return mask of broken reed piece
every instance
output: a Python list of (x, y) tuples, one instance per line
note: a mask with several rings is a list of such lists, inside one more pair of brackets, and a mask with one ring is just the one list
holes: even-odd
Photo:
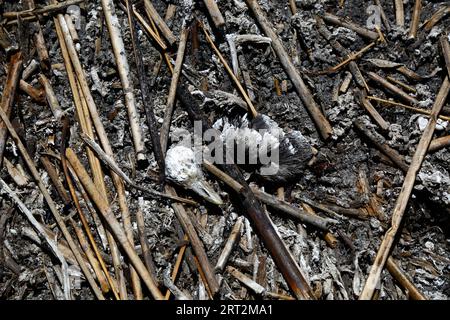
[(250, 289), (256, 294), (260, 296), (263, 296), (266, 291), (266, 289), (262, 286), (235, 268), (231, 266), (228, 266), (226, 270), (235, 278), (240, 282)]
[(422, 10), (422, 0), (415, 0), (415, 2), (411, 20), (411, 24), (409, 32), (409, 38), (412, 39), (416, 38), (418, 29), (419, 28), (420, 18)]
[(403, 156), (398, 153), (399, 152), (388, 145), (383, 137), (377, 133), (372, 131), (372, 129), (367, 126), (361, 118), (359, 118), (354, 121), (354, 125), (358, 132), (364, 135), (364, 137), (368, 139), (376, 148), (384, 154), (390, 159), (391, 159), (393, 163), (404, 172), (408, 171), (409, 165), (405, 161)]
[(240, 216), (237, 220), (231, 231), (231, 232), (219, 257), (216, 264), (215, 269), (216, 272), (221, 273), (225, 267), (236, 243), (238, 242), (241, 235), (241, 231), (243, 226), (244, 217)]
[(319, 73), (320, 74), (329, 73), (333, 73), (338, 71), (343, 67), (350, 63), (351, 62), (356, 60), (359, 58), (366, 52), (376, 44), (375, 42), (371, 42), (371, 43), (360, 50), (356, 52), (353, 52), (349, 53), (347, 58), (339, 64)]
[(40, 159), (42, 163), (58, 193), (60, 197), (63, 201), (65, 205), (70, 205), (71, 200), (59, 177), (58, 173), (47, 156), (41, 156)]
[(101, 269), (98, 261), (95, 257), (93, 252), (82, 230), (81, 229), (72, 218), (69, 219), (77, 237), (80, 245), (86, 256), (93, 270), (100, 285), (101, 290), (105, 293), (109, 292), (110, 288), (106, 278)]
[(25, 67), (22, 73), (22, 77), (21, 79), (25, 81), (38, 69), (39, 65), (39, 63), (34, 59), (32, 59), (28, 65), (29, 66)]
[(389, 130), (390, 125), (378, 112), (370, 102), (367, 98), (367, 93), (358, 89), (357, 90), (355, 94), (356, 98), (360, 105), (362, 105), (367, 112), (368, 112), (371, 117), (383, 131), (385, 131)]
[(225, 21), (223, 16), (219, 9), (217, 4), (215, 0), (203, 0), (203, 1), (216, 28), (220, 30), (225, 26)]
[(12, 200), (19, 208), (20, 210), (26, 217), (31, 224), (36, 230), (39, 234), (39, 235), (45, 239), (51, 249), (53, 253), (61, 263), (63, 277), (64, 299), (67, 300), (71, 300), (72, 298), (71, 294), (70, 279), (68, 273), (68, 265), (64, 256), (61, 252), (58, 247), (55, 239), (50, 238), (40, 224), (33, 215), (32, 213), (26, 206), (19, 198), (15, 192), (11, 190), (4, 180), (0, 178), (0, 187), (1, 185), (0, 193), (3, 189)]
[[(22, 53), (18, 52), (10, 57), (7, 74), (6, 81), (4, 85), (0, 104), (0, 108), (4, 111), (8, 118), (10, 117), (14, 103), (16, 93), (23, 65)], [(8, 131), (5, 124), (0, 120), (0, 165), (1, 165), (8, 135)]]
[(368, 72), (368, 74), (369, 78), (376, 82), (398, 97), (407, 102), (413, 105), (415, 105), (419, 104), (419, 101), (413, 97), (412, 97), (396, 86), (392, 84), (382, 77), (377, 74), (373, 72)]
[(439, 91), (432, 109), (432, 113), (429, 121), (423, 133), (413, 157), (405, 178), (403, 185), (392, 214), (392, 220), (390, 229), (386, 232), (378, 251), (363, 290), (359, 298), (361, 300), (371, 299), (376, 288), (380, 280), (381, 273), (389, 256), (394, 244), (394, 240), (398, 232), (413, 189), (417, 174), (421, 167), (434, 133), (438, 115), (444, 105), (450, 90), (450, 84), (449, 77), (446, 76)]
[(184, 203), (196, 206), (198, 203), (192, 200), (187, 199), (179, 197), (175, 197), (171, 195), (163, 193), (147, 188), (142, 187), (133, 182), (120, 168), (115, 161), (115, 160), (108, 156), (95, 141), (86, 134), (82, 132), (80, 135), (82, 139), (104, 164), (105, 164), (115, 173), (128, 184), (134, 188), (139, 190), (154, 197), (158, 196)]
[(39, 76), (39, 80), (45, 91), (46, 97), (47, 102), (51, 110), (53, 115), (58, 122), (59, 122), (64, 114), (59, 104), (58, 100), (49, 80), (48, 79), (44, 74), (40, 74)]
[(426, 31), (430, 31), (438, 22), (448, 14), (450, 13), (450, 6), (449, 4), (445, 4), (439, 8), (432, 16), (432, 17), (425, 22), (424, 28)]
[(398, 265), (396, 261), (392, 257), (388, 257), (386, 264), (386, 267), (396, 281), (406, 290), (408, 295), (410, 299), (415, 300), (428, 300), (417, 288), (408, 278), (403, 271)]
[(126, 253), (129, 259), (147, 287), (155, 300), (162, 300), (163, 297), (157, 286), (156, 281), (148, 271), (136, 252), (133, 245), (130, 242), (123, 228), (115, 216), (106, 199), (101, 195), (96, 186), (89, 176), (86, 170), (72, 149), (68, 148), (66, 150), (66, 157), (83, 186), (86, 190), (90, 197), (97, 207), (110, 228), (115, 237)]
[(140, 13), (138, 13), (133, 7), (133, 13), (143, 28), (150, 36), (160, 47), (161, 51), (166, 51), (167, 47), (163, 40), (155, 33), (147, 22), (142, 16)]
[(95, 281), (92, 277), (88, 268), (84, 261), (82, 256), (71, 235), (65, 224), (64, 220), (59, 213), (54, 202), (45, 186), (35, 165), (26, 148), (23, 144), (13, 126), (9, 120), (8, 116), (2, 108), (0, 108), (0, 117), (8, 130), (13, 140), (16, 144), (34, 179), (44, 197), (53, 216), (74, 255), (80, 267), (91, 287), (94, 293), (99, 300), (104, 300), (104, 296), (98, 287)]
[(346, 93), (349, 87), (353, 77), (352, 73), (347, 71), (346, 74), (346, 75), (339, 88), (337, 94), (342, 93)]
[(405, 90), (412, 93), (417, 93), (417, 90), (413, 87), (397, 79), (392, 76), (387, 76), (386, 79), (391, 82), (401, 87)]
[(16, 12), (7, 12), (3, 13), (3, 18), (12, 19), (14, 19), (18, 17), (18, 16), (22, 18), (31, 17), (48, 13), (62, 10), (71, 5), (75, 5), (85, 1), (86, 0), (70, 0), (62, 2), (48, 5), (41, 8), (30, 9)]
[[(32, 27), (33, 31), (33, 36), (34, 42), (38, 56), (40, 61), (41, 69), (44, 71), (48, 71), (50, 68), (50, 63), (49, 54), (46, 47), (46, 44), (39, 21), (31, 22)], [(35, 11), (35, 5), (34, 0), (24, 0), (24, 6), (31, 11)]]
[[(414, 107), (400, 103), (393, 101), (380, 98), (372, 96), (368, 96), (367, 99), (379, 102), (386, 105), (399, 107), (419, 113), (424, 114), (422, 115), (430, 116), (431, 112), (429, 111), (431, 110)], [(450, 116), (440, 115), (437, 117), (445, 121), (450, 121)]]
[(397, 26), (403, 27), (405, 23), (404, 7), (403, 0), (394, 0), (395, 4), (395, 12), (396, 22)]
[[(322, 230), (327, 231), (330, 225), (336, 221), (329, 219), (327, 219), (304, 212), (301, 208), (296, 208), (287, 202), (279, 199), (276, 197), (256, 188), (252, 188), (253, 193), (258, 200), (275, 209), (282, 211), (290, 216), (300, 220), (301, 222), (310, 224)], [(203, 165), (206, 169), (208, 171), (219, 179), (235, 191), (239, 193), (244, 188), (241, 184), (207, 160), (203, 160)]]
[(111, 0), (102, 0), (101, 2), (106, 23), (109, 33), (113, 51), (125, 98), (125, 104), (127, 108), (130, 127), (137, 161), (142, 162), (146, 161), (144, 144), (142, 130), (139, 121), (139, 114), (137, 110), (133, 86), (130, 76), (131, 74), (129, 65), (118, 19), (115, 10), (114, 2)]
[(440, 43), (442, 51), (443, 56), (446, 64), (447, 72), (447, 74), (450, 78), (450, 45), (448, 36), (444, 35), (440, 37)]
[[(334, 38), (332, 34), (327, 28), (322, 18), (318, 16), (316, 18), (319, 33), (326, 39), (337, 53), (342, 57), (348, 56), (352, 52), (343, 46)], [(371, 91), (370, 90), (356, 62), (354, 61), (349, 61), (349, 69), (353, 76), (358, 86), (367, 90), (367, 91)]]
[[(199, 271), (203, 273), (203, 278), (211, 297), (215, 296), (219, 289), (219, 283), (214, 272), (214, 270), (208, 258), (203, 245), (188, 214), (182, 205), (178, 203), (172, 203), (172, 207), (179, 221), (182, 226), (185, 233), (188, 237), (191, 246), (199, 263)], [(165, 189), (166, 193), (176, 196), (178, 196), (174, 188), (166, 184)]]
[(428, 152), (435, 152), (447, 147), (450, 146), (450, 135), (448, 135), (443, 137), (442, 137), (432, 140), (429, 147)]
[(150, 19), (156, 24), (158, 28), (161, 32), (164, 37), (168, 42), (171, 46), (175, 44), (177, 40), (176, 38), (166, 23), (161, 17), (156, 10), (150, 0), (144, 0), (144, 2), (145, 10), (149, 18)]
[(68, 14), (65, 14), (64, 16), (73, 41), (76, 43), (78, 43), (80, 39), (79, 38), (78, 33), (75, 26), (73, 22), (72, 16)]
[(330, 138), (333, 131), (331, 126), (326, 117), (322, 114), (321, 109), (314, 100), (313, 96), (301, 77), (299, 73), (293, 64), (281, 41), (273, 30), (272, 26), (256, 0), (246, 0), (247, 5), (252, 11), (254, 16), (264, 32), (272, 41), (272, 46), (284, 69), (290, 78), (299, 96), (315, 124), (322, 138), (326, 140)]
[(40, 104), (45, 104), (46, 100), (45, 90), (39, 89), (37, 89), (30, 84), (25, 81), (21, 79), (19, 82), (19, 88), (31, 98), (31, 99)]
[(258, 113), (249, 96), (245, 89), (242, 86), (240, 82), (217, 47), (206, 29), (203, 24), (199, 24), (204, 32), (206, 38), (208, 42), (224, 66), (229, 75), (232, 79), (235, 84), (238, 88), (243, 97), (247, 104), (251, 112), (253, 117), (257, 117)]
[(354, 22), (347, 19), (342, 18), (330, 13), (325, 13), (322, 17), (324, 21), (325, 21), (332, 24), (340, 26), (351, 30), (363, 37), (370, 40), (374, 41), (378, 40), (379, 36), (379, 34), (366, 28), (360, 26), (355, 23)]
[(189, 31), (190, 30), (183, 25), (177, 52), (177, 56), (173, 73), (165, 110), (163, 124), (161, 128), (160, 139), (161, 149), (163, 154), (166, 153), (169, 137), (170, 128), (173, 112), (176, 100), (176, 92), (179, 80), (181, 74), (184, 57)]

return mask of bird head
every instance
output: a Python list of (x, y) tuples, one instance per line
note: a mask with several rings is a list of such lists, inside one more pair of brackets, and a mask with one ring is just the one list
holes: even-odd
[(192, 148), (180, 145), (171, 148), (167, 151), (166, 158), (166, 177), (177, 184), (185, 188), (193, 191), (209, 202), (218, 205), (224, 204), (219, 195), (215, 192), (212, 186), (206, 181), (200, 164), (196, 161), (195, 154)]

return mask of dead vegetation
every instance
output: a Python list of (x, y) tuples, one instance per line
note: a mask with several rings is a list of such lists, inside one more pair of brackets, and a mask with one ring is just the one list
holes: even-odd
[[(0, 167), (0, 299), (262, 299), (445, 299), (449, 298), (450, 166), (449, 140), (450, 118), (450, 6), (447, 1), (268, 0), (174, 0), (18, 1), (0, 0)], [(313, 158), (297, 180), (281, 185), (260, 183), (247, 168), (203, 162), (204, 174), (224, 201), (216, 206), (165, 178), (165, 156), (182, 129), (192, 132), (194, 120), (200, 120), (204, 130), (221, 117), (246, 112), (252, 118), (267, 114), (285, 130), (300, 130), (312, 147)]]

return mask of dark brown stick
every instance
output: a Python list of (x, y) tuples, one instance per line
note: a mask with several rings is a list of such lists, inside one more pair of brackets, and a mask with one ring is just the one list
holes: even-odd
[[(203, 245), (188, 214), (182, 205), (178, 203), (172, 203), (172, 207), (185, 232), (189, 239), (192, 248), (199, 262), (199, 266), (203, 273), (210, 293), (213, 298), (219, 289), (219, 284), (215, 275), (214, 270), (208, 258)], [(165, 189), (166, 193), (175, 196), (177, 196), (176, 192), (174, 188), (166, 184)]]
[[(10, 62), (9, 62), (7, 78), (4, 87), (0, 104), (0, 108), (4, 111), (7, 116), (10, 117), (15, 96), (20, 77), (23, 64), (22, 56), (21, 52), (19, 52), (10, 57)], [(0, 119), (0, 167), (2, 162), (8, 134), (8, 131), (4, 123)]]
[(368, 74), (369, 78), (373, 80), (385, 88), (389, 91), (403, 100), (413, 105), (417, 105), (419, 102), (418, 100), (412, 97), (399, 88), (389, 82), (377, 74), (373, 72), (369, 72)]
[(385, 142), (383, 137), (370, 129), (366, 125), (361, 119), (356, 119), (354, 123), (356, 129), (361, 133), (379, 150), (384, 154), (390, 158), (401, 170), (405, 172), (408, 171), (409, 165), (405, 162), (403, 157), (396, 150), (392, 148)]
[(363, 37), (373, 41), (377, 40), (379, 38), (379, 34), (377, 32), (371, 31), (365, 28), (355, 24), (354, 22), (348, 20), (344, 20), (343, 18), (337, 16), (330, 13), (324, 13), (323, 18), (326, 22), (334, 24), (351, 30)]
[[(161, 178), (164, 177), (165, 171), (165, 166), (163, 152), (161, 148), (159, 133), (152, 105), (145, 102), (151, 100), (151, 96), (148, 84), (149, 83), (146, 72), (145, 73), (142, 57), (142, 51), (139, 43), (137, 40), (137, 31), (135, 27), (135, 20), (130, 8), (127, 6), (127, 11), (130, 30), (134, 57), (136, 65), (139, 82), (141, 90), (141, 97), (145, 107), (146, 116), (149, 130), (153, 146), (154, 155), (159, 167)], [(150, 1), (146, 0), (146, 6), (149, 5), (152, 7)]]

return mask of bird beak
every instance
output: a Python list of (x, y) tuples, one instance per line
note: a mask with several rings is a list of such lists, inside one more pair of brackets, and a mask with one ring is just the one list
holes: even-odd
[(191, 186), (192, 190), (209, 202), (218, 205), (222, 205), (223, 203), (222, 199), (220, 197), (209, 184), (209, 183), (204, 180), (197, 180)]

